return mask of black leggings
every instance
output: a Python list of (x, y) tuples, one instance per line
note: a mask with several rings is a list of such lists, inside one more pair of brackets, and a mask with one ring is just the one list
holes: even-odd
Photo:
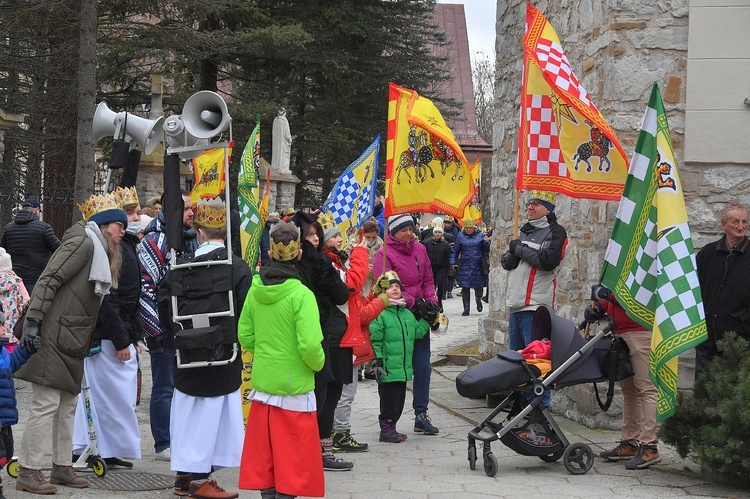
[(343, 383), (329, 382), (327, 383), (322, 383), (315, 388), (316, 401), (317, 407), (317, 418), (319, 429), (319, 435), (321, 439), (326, 438), (330, 438), (332, 435), (334, 419), (334, 413), (342, 393)]

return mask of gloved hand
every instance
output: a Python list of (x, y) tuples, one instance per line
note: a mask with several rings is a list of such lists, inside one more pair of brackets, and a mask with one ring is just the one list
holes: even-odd
[(390, 305), (390, 300), (388, 296), (384, 293), (380, 293), (377, 297), (377, 299), (380, 299), (384, 304), (386, 308)]
[(612, 293), (613, 292), (600, 283), (591, 286), (591, 300), (596, 301), (609, 301)]
[(501, 259), (501, 263), (502, 267), (506, 270), (513, 270), (518, 267), (521, 260), (514, 254), (509, 251), (504, 253)]
[(515, 240), (511, 240), (509, 244), (509, 249), (510, 253), (514, 254), (516, 253), (516, 249), (520, 243), (521, 242), (517, 239), (513, 239)]
[(422, 317), (431, 325), (436, 324), (438, 321), (440, 313), (440, 310), (438, 305), (432, 302), (425, 302), (424, 309)]
[(425, 317), (426, 312), (427, 314), (427, 302), (421, 298), (416, 298), (414, 305), (411, 310), (416, 319), (418, 320)]
[(377, 294), (384, 293), (390, 286), (389, 277), (384, 274), (382, 274), (373, 285), (373, 291)]
[(375, 376), (377, 383), (380, 384), (381, 382), (380, 377), (388, 374), (383, 365), (383, 359), (377, 358), (372, 361), (371, 366), (372, 372)]
[(41, 324), (41, 320), (34, 318), (28, 318), (26, 328), (20, 341), (20, 345), (24, 347), (32, 354), (41, 348), (41, 338), (40, 334)]
[(584, 311), (584, 320), (589, 323), (597, 322), (605, 316), (605, 312), (603, 308), (598, 301), (593, 301), (591, 305), (587, 307)]

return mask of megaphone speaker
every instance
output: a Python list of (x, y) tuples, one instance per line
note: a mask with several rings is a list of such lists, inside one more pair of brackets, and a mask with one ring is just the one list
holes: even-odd
[(200, 91), (190, 97), (186, 102), (183, 108), (182, 118), (184, 123), (185, 128), (190, 134), (199, 139), (211, 139), (225, 130), (229, 125), (230, 117), (226, 103), (217, 93), (210, 91)]
[(151, 154), (155, 149), (159, 143), (163, 134), (164, 116), (153, 120), (140, 117), (132, 114), (128, 114), (126, 122), (126, 127), (125, 134), (135, 139), (143, 148), (146, 155)]
[[(186, 131), (182, 115), (171, 115), (164, 121), (164, 130), (168, 137), (168, 141), (167, 146), (171, 148), (198, 146), (209, 145), (209, 139), (199, 139)], [(184, 160), (192, 159), (202, 154), (202, 150), (192, 151), (180, 152), (179, 157)]]
[(93, 140), (96, 142), (105, 137), (110, 137), (114, 135), (119, 120), (124, 119), (125, 113), (116, 113), (110, 110), (105, 102), (98, 103), (93, 120)]

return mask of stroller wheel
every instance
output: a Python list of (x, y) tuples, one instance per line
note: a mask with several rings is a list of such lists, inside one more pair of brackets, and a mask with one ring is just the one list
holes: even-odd
[(476, 447), (470, 445), (468, 449), (468, 457), (470, 470), (475, 470), (476, 468), (477, 454)]
[(581, 475), (587, 473), (593, 465), (594, 458), (592, 450), (588, 445), (581, 443), (576, 443), (567, 447), (564, 452), (563, 457), (564, 465), (568, 472), (574, 475)]
[(483, 456), (484, 460), (484, 470), (487, 476), (493, 477), (497, 474), (498, 470), (498, 465), (497, 460), (492, 453), (488, 453)]
[(552, 463), (555, 462), (560, 459), (563, 455), (565, 451), (565, 449), (561, 447), (559, 450), (551, 454), (545, 455), (541, 455), (539, 456), (541, 460), (548, 463)]

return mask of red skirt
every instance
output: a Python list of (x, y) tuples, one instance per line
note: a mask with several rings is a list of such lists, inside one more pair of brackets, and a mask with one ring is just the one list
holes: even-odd
[(294, 496), (325, 497), (325, 488), (322, 455), (317, 422), (316, 412), (303, 412), (289, 411), (255, 401), (251, 405), (247, 423), (246, 432), (240, 467), (239, 489), (260, 490), (274, 487), (277, 492)]

